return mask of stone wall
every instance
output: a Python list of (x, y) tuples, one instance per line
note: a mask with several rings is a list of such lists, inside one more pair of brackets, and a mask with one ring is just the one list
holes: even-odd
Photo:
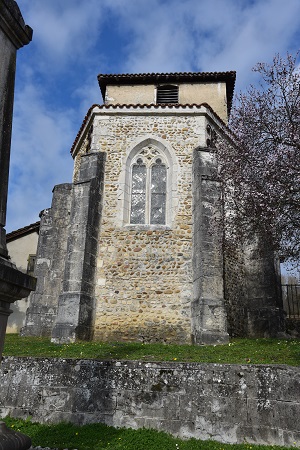
[[(217, 165), (210, 147), (213, 135), (221, 124), (208, 107), (178, 107), (174, 108), (113, 105), (112, 109), (95, 105), (92, 114), (85, 119), (82, 133), (73, 148), (74, 166), (73, 183), (55, 187), (52, 208), (45, 212), (45, 219), (41, 224), (39, 247), (36, 263), (36, 275), (39, 279), (37, 292), (32, 296), (23, 335), (51, 335), (54, 342), (73, 342), (76, 338), (109, 341), (129, 341), (209, 344), (229, 341), (227, 322), (229, 318), (230, 333), (246, 336), (276, 335), (283, 327), (274, 287), (274, 264), (271, 256), (258, 258), (254, 248), (240, 259), (244, 274), (234, 277), (240, 266), (231, 260), (232, 275), (227, 275), (224, 294), (224, 273), (230, 265), (223, 263), (222, 230), (213, 231), (214, 217), (222, 218), (221, 188), (213, 176)], [(149, 211), (151, 190), (150, 169), (154, 161), (160, 160), (167, 173), (163, 195), (166, 200), (166, 219), (157, 224), (143, 219), (137, 224), (130, 223), (130, 205), (132, 168), (140, 158), (147, 170), (147, 188), (142, 194), (139, 210), (144, 208), (145, 218)]]
[[(128, 340), (149, 342), (153, 341), (185, 343), (191, 343), (191, 302), (193, 298), (192, 271), (192, 181), (193, 150), (201, 142), (205, 142), (205, 118), (202, 113), (192, 115), (175, 112), (167, 114), (155, 111), (155, 115), (148, 113), (131, 113), (129, 109), (122, 114), (106, 111), (99, 113), (94, 120), (91, 147), (91, 152), (102, 151), (107, 155), (106, 163), (103, 210), (99, 239), (95, 295), (97, 304), (94, 337), (100, 340)], [(129, 225), (126, 216), (126, 200), (128, 168), (127, 161), (135, 150), (149, 142), (170, 156), (170, 167), (174, 181), (169, 191), (168, 200), (171, 204), (167, 224), (163, 226), (144, 225), (146, 226)], [(78, 161), (75, 160), (75, 168), (79, 167)], [(82, 157), (79, 151), (77, 159)], [(77, 179), (78, 171), (73, 178)]]
[(51, 208), (42, 211), (41, 218), (39, 241), (35, 269), (35, 275), (38, 280), (36, 292), (30, 297), (30, 305), (26, 314), (26, 322), (21, 332), (22, 336), (28, 335), (51, 336), (54, 342), (73, 341), (77, 338), (90, 340), (93, 336), (93, 329), (95, 313), (95, 300), (94, 295), (96, 263), (97, 256), (99, 227), (101, 220), (103, 182), (105, 161), (105, 153), (97, 152), (96, 154), (90, 153), (82, 156), (78, 178), (75, 183), (55, 186)]
[(203, 364), (191, 363), (154, 363), (127, 361), (110, 361), (19, 358), (5, 357), (0, 368), (0, 417), (10, 416), (24, 418), (31, 415), (33, 421), (46, 422), (59, 422), (63, 420), (78, 424), (101, 422), (118, 427), (140, 428), (145, 427), (163, 430), (184, 438), (213, 439), (221, 442), (234, 443), (248, 442), (273, 445), (300, 446), (300, 430), (298, 417), (300, 413), (300, 368), (287, 366)]
[(275, 337), (280, 333), (285, 332), (285, 325), (281, 292), (281, 288), (279, 271), (276, 266), (276, 261), (272, 252), (264, 248), (259, 239), (256, 237), (250, 242), (235, 248), (225, 247), (225, 295), (227, 307), (228, 325), (228, 331), (231, 336), (266, 337)]
[(247, 298), (247, 289), (243, 249), (235, 246), (229, 246), (229, 244), (225, 245), (224, 262), (225, 267), (224, 274), (224, 291), (226, 302), (226, 306), (228, 321), (228, 331), (231, 336), (241, 336), (239, 337), (247, 336), (247, 329), (248, 325), (247, 320), (247, 311), (245, 299)]
[(93, 328), (96, 304), (94, 294), (99, 228), (101, 221), (103, 184), (105, 163), (105, 153), (85, 154), (81, 159), (81, 166), (78, 182), (72, 185), (72, 198), (69, 221), (69, 231), (67, 241), (66, 257), (64, 263), (64, 275), (61, 292), (58, 299), (58, 306), (56, 322), (52, 332), (52, 341), (58, 343), (74, 341), (78, 339), (90, 340), (93, 336)]
[[(39, 247), (36, 263), (39, 286), (31, 301), (22, 335), (51, 335), (54, 342), (71, 342), (77, 338), (110, 341), (127, 341), (189, 343), (214, 343), (228, 339), (222, 292), (222, 257), (212, 238), (209, 252), (205, 251), (209, 214), (202, 204), (215, 203), (215, 187), (204, 189), (201, 176), (209, 170), (211, 156), (207, 149), (203, 152), (207, 157), (202, 163), (200, 177), (195, 175), (199, 168), (195, 161), (195, 148), (204, 147), (207, 140), (207, 128), (210, 118), (206, 108), (195, 111), (191, 108), (172, 111), (158, 110), (143, 111), (129, 108), (123, 111), (99, 109), (92, 120), (89, 130), (74, 153), (74, 183), (55, 187), (52, 208), (45, 212), (41, 225)], [(160, 155), (168, 172), (166, 186), (166, 222), (162, 224), (129, 224), (131, 167), (140, 151), (146, 157)], [(201, 231), (195, 240), (194, 223), (201, 224)], [(206, 276), (200, 273), (203, 268), (199, 261), (205, 257)], [(201, 281), (201, 290), (193, 289), (198, 277)], [(203, 251), (199, 257), (193, 258), (202, 245), (201, 238), (203, 242)], [(202, 308), (205, 301), (210, 301), (209, 307)], [(53, 269), (55, 265), (60, 268), (58, 272)], [(193, 250), (196, 239), (199, 245)], [(192, 217), (197, 212), (197, 221)], [(191, 305), (196, 294), (196, 303)], [(209, 273), (213, 265), (214, 273)], [(197, 185), (193, 190), (194, 179)]]

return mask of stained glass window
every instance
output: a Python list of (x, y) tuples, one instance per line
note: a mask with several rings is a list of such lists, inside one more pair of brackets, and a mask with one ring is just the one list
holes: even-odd
[(130, 224), (166, 224), (166, 203), (167, 181), (167, 168), (161, 158), (157, 156), (158, 151), (150, 146), (146, 149), (142, 150), (132, 166), (131, 185), (131, 201)]

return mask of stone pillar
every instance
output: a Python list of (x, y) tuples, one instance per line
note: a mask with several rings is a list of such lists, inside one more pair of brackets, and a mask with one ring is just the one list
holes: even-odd
[(16, 61), (16, 54), (17, 50), (31, 41), (32, 35), (32, 29), (25, 24), (17, 4), (14, 0), (1, 0), (0, 5), (0, 108), (0, 198), (0, 256), (7, 258), (6, 237), (5, 229), (8, 183), (11, 139), (12, 119), (14, 92)]
[[(6, 233), (4, 228), (6, 223), (7, 196), (10, 155), (12, 120), (14, 92), (16, 61), (16, 53), (19, 48), (29, 43), (32, 37), (32, 29), (25, 24), (17, 4), (14, 0), (0, 0), (0, 361), (1, 361), (8, 316), (11, 314), (10, 304), (17, 300), (28, 296), (31, 291), (35, 289), (36, 279), (21, 272), (9, 261), (6, 243)], [(9, 430), (2, 421), (0, 427), (0, 449), (28, 450), (31, 445), (31, 439), (23, 434)]]
[(224, 297), (222, 230), (212, 230), (214, 216), (220, 218), (222, 214), (222, 208), (220, 200), (221, 190), (218, 182), (214, 179), (213, 174), (216, 167), (213, 155), (207, 147), (194, 150), (193, 181), (193, 215), (194, 219), (193, 232), (193, 275), (194, 297), (191, 307), (192, 317), (192, 335), (194, 344), (215, 344), (228, 342), (229, 338), (227, 331), (227, 322)]
[(58, 300), (58, 307), (56, 323), (52, 333), (52, 342), (59, 343), (74, 342), (77, 338), (88, 340), (92, 338), (93, 334), (94, 311), (95, 307), (94, 293), (96, 264), (99, 232), (101, 217), (105, 157), (105, 153), (90, 153), (82, 156), (78, 182), (73, 185), (69, 235), (68, 239), (62, 292)]
[(12, 312), (10, 308), (10, 304), (15, 301), (28, 296), (31, 291), (35, 289), (36, 279), (17, 270), (15, 266), (8, 260), (8, 254), (6, 244), (6, 236), (5, 229), (9, 167), (11, 138), (13, 104), (16, 62), (16, 53), (19, 48), (29, 43), (32, 37), (32, 29), (25, 24), (17, 4), (14, 0), (1, 0), (0, 5), (0, 115), (0, 359), (1, 357), (3, 348), (8, 316)]

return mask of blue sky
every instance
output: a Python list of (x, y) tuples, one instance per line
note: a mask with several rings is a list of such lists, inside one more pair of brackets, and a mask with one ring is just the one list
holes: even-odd
[(33, 41), (18, 52), (7, 223), (6, 228), (8, 232), (37, 221), (40, 210), (50, 207), (53, 186), (60, 183), (71, 182), (73, 165), (69, 151), (88, 108), (93, 104), (103, 102), (97, 82), (97, 73), (122, 73), (237, 70), (236, 92), (243, 90), (257, 79), (250, 69), (258, 62), (270, 62), (276, 53), (296, 52), (300, 46), (300, 0), (53, 0), (17, 0), (25, 21), (33, 30)]

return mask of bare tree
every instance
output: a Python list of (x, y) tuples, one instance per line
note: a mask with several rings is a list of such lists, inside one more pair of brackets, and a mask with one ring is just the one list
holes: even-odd
[(297, 65), (297, 56), (287, 55), (286, 59), (276, 55), (271, 64), (259, 63), (252, 69), (260, 75), (259, 87), (250, 86), (246, 93), (240, 93), (233, 108), (229, 126), (235, 137), (231, 146), (222, 141), (217, 144), (216, 154), (219, 162), (221, 179), (224, 180), (225, 194), (230, 205), (226, 213), (227, 235), (232, 241), (258, 233), (262, 236), (265, 244), (286, 260), (295, 261), (300, 255), (300, 77), (300, 71)]

